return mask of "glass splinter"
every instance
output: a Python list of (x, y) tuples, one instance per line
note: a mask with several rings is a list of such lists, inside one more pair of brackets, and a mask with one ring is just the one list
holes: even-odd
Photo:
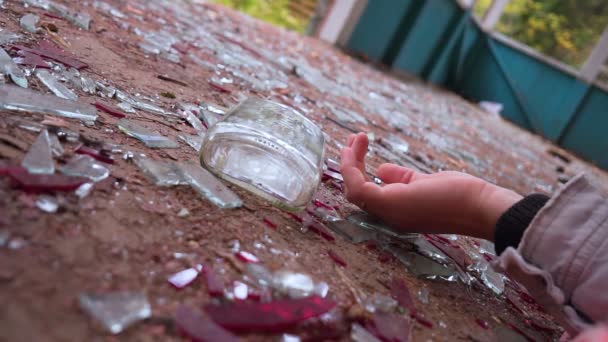
[(95, 121), (98, 115), (95, 108), (89, 105), (63, 99), (55, 96), (42, 93), (9, 85), (0, 85), (0, 109), (20, 111), (31, 113), (50, 114), (70, 118), (79, 119), (85, 121)]
[(198, 192), (204, 197), (216, 205), (221, 208), (236, 208), (241, 206), (242, 202), (239, 197), (222, 183), (218, 179), (205, 169), (200, 166), (193, 164), (180, 164), (180, 168), (185, 180)]
[(145, 295), (140, 292), (115, 292), (104, 294), (94, 294), (84, 293), (79, 296), (79, 302), (81, 309), (98, 321), (108, 331), (114, 334), (118, 334), (138, 321), (149, 318), (151, 314), (151, 307)]
[(99, 163), (93, 158), (87, 155), (80, 155), (80, 154), (72, 157), (69, 162), (60, 169), (62, 173), (71, 176), (75, 176), (88, 178), (94, 182), (98, 182), (108, 177), (110, 173), (106, 167)]
[(11, 58), (6, 52), (5, 50), (0, 48), (0, 71), (1, 73), (9, 76), (14, 83), (23, 88), (27, 88), (28, 84), (27, 80), (24, 74), (19, 67), (15, 64)]
[(158, 186), (173, 186), (183, 184), (188, 184), (184, 179), (181, 172), (173, 162), (162, 162), (138, 156), (133, 159), (134, 162), (151, 182)]
[(59, 97), (66, 99), (75, 101), (78, 99), (77, 95), (60, 82), (59, 79), (52, 74), (46, 70), (42, 69), (36, 71), (36, 77), (54, 94)]
[(126, 119), (121, 119), (117, 124), (120, 130), (121, 130), (128, 135), (137, 139), (143, 142), (147, 146), (151, 148), (178, 148), (179, 144), (172, 140), (142, 126), (138, 124), (133, 121)]
[(21, 165), (31, 173), (40, 174), (54, 174), (55, 168), (52, 152), (51, 142), (49, 134), (47, 130), (43, 130), (32, 145), (22, 161)]

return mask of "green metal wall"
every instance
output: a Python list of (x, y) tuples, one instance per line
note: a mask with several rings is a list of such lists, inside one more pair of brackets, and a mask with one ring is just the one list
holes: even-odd
[(503, 117), (522, 127), (543, 136), (608, 170), (608, 93), (596, 86), (587, 84), (569, 73), (507, 44), (481, 30), (472, 19), (470, 12), (462, 10), (454, 0), (375, 0), (369, 2), (347, 45), (347, 49), (367, 56), (373, 60), (378, 61), (449, 88), (475, 101), (488, 100), (504, 104)]

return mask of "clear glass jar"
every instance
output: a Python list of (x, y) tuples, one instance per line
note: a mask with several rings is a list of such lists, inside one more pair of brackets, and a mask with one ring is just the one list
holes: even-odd
[(200, 153), (201, 164), (219, 177), (238, 185), (270, 201), (275, 205), (288, 210), (297, 211), (306, 207), (320, 183), (324, 153), (324, 137), (320, 128), (293, 108), (273, 102), (256, 98), (248, 98), (232, 109), (223, 120), (210, 127), (205, 137)]

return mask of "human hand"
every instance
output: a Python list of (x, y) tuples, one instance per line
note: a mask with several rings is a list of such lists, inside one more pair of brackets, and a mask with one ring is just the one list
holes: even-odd
[(499, 217), (522, 197), (513, 191), (499, 187), (483, 180), (464, 173), (447, 171), (433, 174), (423, 174), (408, 168), (392, 164), (382, 164), (375, 174), (383, 181), (384, 185), (379, 185), (367, 178), (365, 170), (365, 157), (368, 146), (367, 134), (360, 133), (349, 137), (347, 143), (341, 154), (341, 172), (345, 182), (347, 199), (369, 213), (378, 217), (396, 229), (409, 232), (442, 233), (462, 234), (492, 240), (494, 236), (494, 228)]

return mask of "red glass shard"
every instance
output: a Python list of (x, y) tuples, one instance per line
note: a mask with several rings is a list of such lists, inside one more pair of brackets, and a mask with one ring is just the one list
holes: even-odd
[(50, 192), (70, 192), (75, 190), (84, 183), (88, 182), (88, 178), (59, 175), (37, 174), (31, 174), (23, 169), (13, 169), (8, 171), (8, 174), (15, 183), (17, 187), (27, 192), (33, 193)]
[(55, 19), (63, 20), (63, 18), (59, 16), (52, 13), (46, 12), (45, 11), (44, 16)]
[(297, 221), (301, 223), (303, 222), (303, 218), (300, 214), (300, 216), (293, 213), (288, 212), (287, 214), (292, 218)]
[(440, 250), (454, 261), (464, 272), (467, 266), (471, 264), (472, 262), (470, 258), (460, 247), (456, 248), (457, 245), (450, 245), (438, 242), (439, 241), (428, 234), (424, 234), (428, 242)]
[(256, 257), (256, 256), (251, 253), (244, 251), (240, 251), (235, 254), (236, 258), (246, 263), (257, 263), (261, 261)]
[(10, 48), (17, 50), (34, 54), (38, 55), (45, 58), (50, 59), (63, 64), (70, 67), (80, 70), (88, 67), (87, 64), (80, 61), (74, 56), (60, 49), (52, 43), (44, 40), (43, 40), (38, 43), (38, 45), (32, 48), (28, 48), (24, 46), (18, 45), (14, 45)]
[(390, 262), (394, 258), (392, 254), (387, 252), (383, 252), (378, 255), (378, 260), (382, 263), (386, 263)]
[(90, 156), (95, 159), (104, 163), (110, 164), (114, 164), (114, 159), (108, 154), (102, 151), (99, 151), (88, 147), (83, 145), (79, 145), (75, 151), (77, 154), (81, 154)]
[(411, 295), (408, 287), (406, 283), (402, 278), (394, 277), (391, 282), (390, 288), (391, 292), (391, 296), (398, 302), (400, 306), (411, 311), (412, 312), (416, 312), (415, 304)]
[(210, 296), (215, 297), (223, 296), (225, 287), (223, 282), (218, 277), (212, 268), (207, 266), (203, 268), (203, 272), (205, 279), (208, 292)]
[(277, 229), (277, 225), (272, 221), (268, 218), (263, 218), (263, 222), (269, 227), (273, 229)]
[(313, 204), (318, 208), (322, 208), (334, 211), (334, 207), (330, 206), (331, 205), (326, 204), (321, 201), (317, 199), (315, 199), (314, 201), (313, 199)]
[(347, 262), (341, 257), (331, 250), (328, 250), (327, 252), (330, 258), (337, 264), (343, 267), (347, 267)]
[(308, 228), (310, 230), (321, 237), (327, 241), (331, 242), (335, 241), (335, 237), (334, 236), (324, 225), (319, 222), (318, 223), (316, 220), (306, 225)]
[(324, 180), (328, 179), (324, 177), (328, 177), (330, 178), (341, 182), (345, 181), (340, 173), (329, 170), (325, 170), (323, 174), (324, 178), (323, 180)]
[(525, 311), (521, 304), (519, 302), (519, 298), (510, 293), (512, 292), (507, 292), (506, 295), (506, 300), (519, 314), (524, 315), (525, 315)]
[(400, 315), (392, 313), (375, 313), (372, 318), (373, 329), (369, 329), (371, 332), (383, 341), (394, 342), (405, 342), (409, 341), (410, 331), (410, 322)]
[(422, 325), (428, 328), (433, 328), (433, 323), (425, 318), (419, 313), (418, 312), (414, 312), (410, 314), (410, 317), (415, 320)]
[(16, 173), (22, 172), (26, 172), (27, 174), (27, 170), (19, 166), (10, 164), (2, 161), (0, 161), (0, 176), (9, 175), (10, 172), (18, 172)]
[(240, 340), (237, 337), (217, 324), (207, 316), (198, 311), (185, 306), (180, 306), (177, 311), (175, 317), (175, 322), (180, 332), (181, 332), (189, 338), (197, 342), (205, 342), (218, 341), (235, 342)]
[(233, 92), (231, 90), (224, 87), (214, 82), (210, 81), (209, 80), (209, 85), (216, 90), (217, 90), (223, 93), (229, 93)]
[(316, 296), (304, 297), (306, 298), (278, 300), (270, 302), (259, 302), (239, 301), (223, 305), (207, 305), (205, 309), (215, 322), (225, 328), (235, 332), (247, 332), (276, 333), (285, 331), (308, 319), (320, 316), (335, 307), (336, 302)]
[(43, 58), (38, 55), (32, 53), (26, 52), (22, 52), (20, 53), (21, 59), (16, 60), (16, 64), (24, 65), (33, 67), (37, 68), (50, 69), (51, 67), (50, 65), (45, 62)]
[(98, 102), (93, 103), (93, 104), (97, 109), (107, 113), (115, 117), (119, 118), (123, 118), (128, 116), (118, 109), (110, 105), (104, 103)]
[(487, 330), (489, 328), (489, 324), (488, 322), (481, 319), (476, 319), (475, 321), (479, 326), (485, 330)]
[(536, 303), (535, 299), (527, 293), (522, 291), (522, 292), (519, 293), (521, 299), (525, 302), (532, 305), (535, 305)]

